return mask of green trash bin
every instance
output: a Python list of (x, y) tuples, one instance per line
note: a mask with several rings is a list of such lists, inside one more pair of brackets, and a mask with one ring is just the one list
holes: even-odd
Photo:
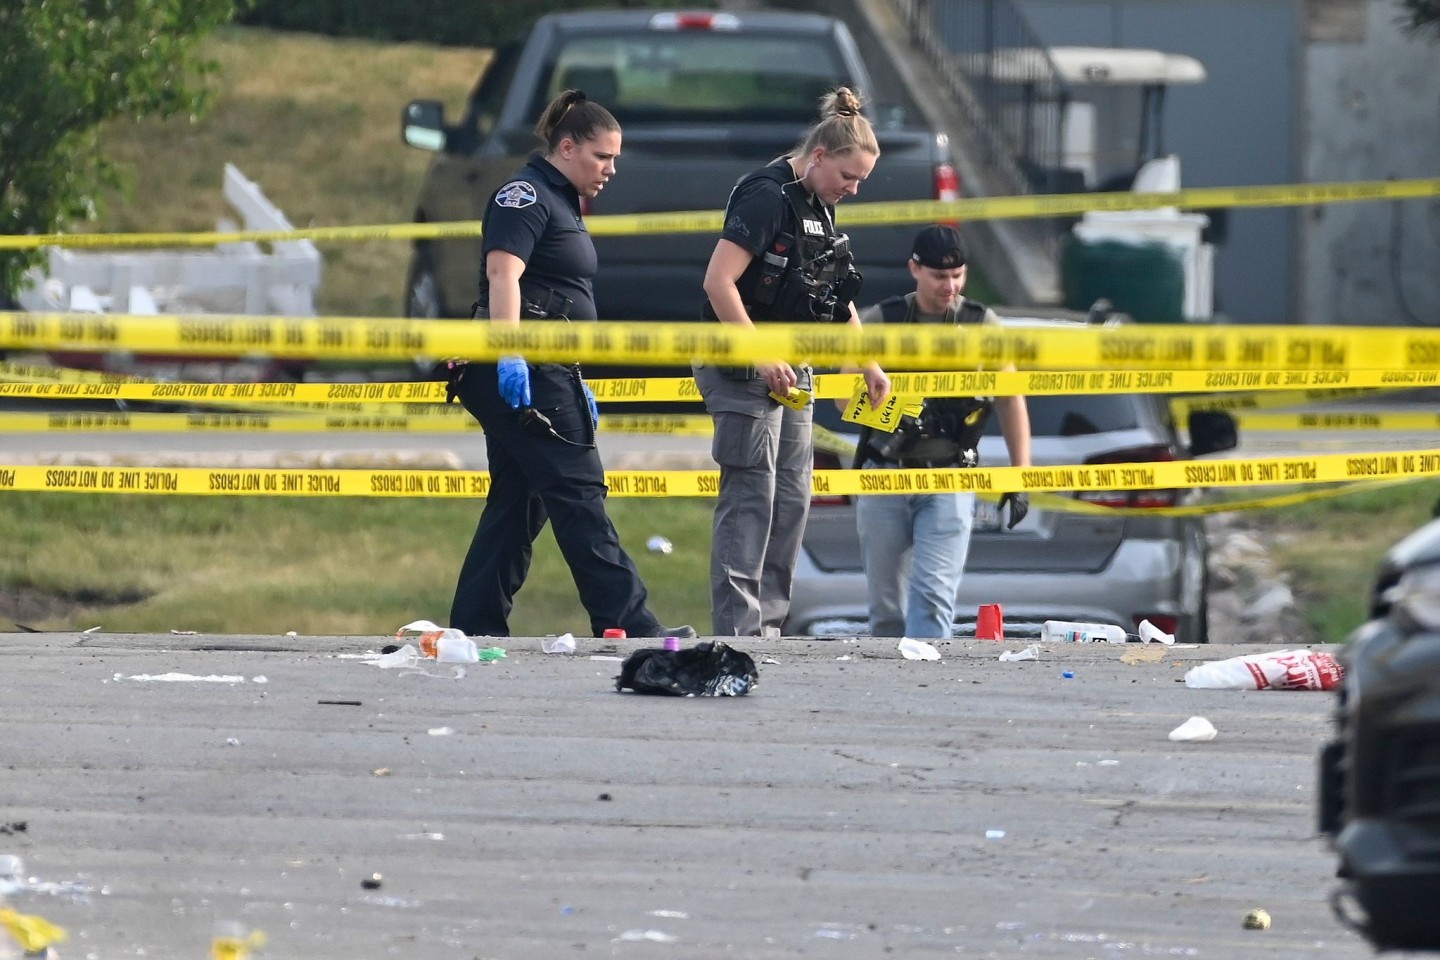
[(1184, 319), (1185, 273), (1182, 250), (1163, 241), (1148, 240), (1084, 239), (1071, 234), (1066, 239), (1061, 258), (1061, 272), (1065, 308), (1085, 312), (1097, 299), (1108, 298), (1116, 311), (1128, 314), (1137, 322), (1160, 323), (1181, 323)]

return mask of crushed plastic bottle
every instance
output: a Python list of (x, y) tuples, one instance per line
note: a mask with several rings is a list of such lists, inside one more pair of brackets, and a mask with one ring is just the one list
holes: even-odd
[[(438, 659), (444, 662), (475, 662), (475, 658), (469, 657), (466, 651), (465, 643), (469, 643), (470, 650), (474, 648), (473, 641), (469, 641), (465, 633), (455, 628), (442, 628), (429, 620), (417, 620), (400, 628), (395, 635), (397, 640), (402, 642), (411, 641), (417, 646), (421, 656), (430, 659)], [(447, 642), (453, 659), (447, 660), (440, 656), (441, 646)]]
[(1124, 629), (1113, 624), (1046, 620), (1042, 626), (1041, 640), (1045, 642), (1113, 643), (1122, 644), (1127, 641), (1127, 635)]
[(655, 535), (650, 537), (646, 544), (649, 551), (668, 555), (673, 552), (673, 543), (668, 539), (659, 535)]

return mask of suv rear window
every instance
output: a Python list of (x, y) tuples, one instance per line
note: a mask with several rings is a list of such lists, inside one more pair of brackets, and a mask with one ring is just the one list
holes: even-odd
[(630, 35), (569, 38), (557, 54), (537, 112), (561, 90), (577, 87), (608, 108), (620, 122), (779, 121), (802, 126), (815, 118), (817, 101), (844, 69), (827, 37), (800, 38), (725, 31), (649, 31)]
[[(1138, 427), (1137, 402), (1135, 396), (1119, 395), (1071, 395), (1067, 396), (1037, 396), (1026, 398), (1033, 436), (1079, 436), (1111, 431), (1134, 429)], [(999, 417), (992, 416), (987, 423), (986, 435), (1000, 436)]]

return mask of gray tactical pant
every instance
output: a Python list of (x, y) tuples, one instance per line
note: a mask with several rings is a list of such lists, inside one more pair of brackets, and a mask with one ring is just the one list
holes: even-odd
[[(770, 399), (765, 381), (759, 378), (737, 379), (712, 366), (695, 366), (697, 384), (714, 421), (712, 454), (720, 467), (720, 487), (714, 515), (711, 561), (712, 631), (717, 637), (778, 635), (788, 613), (795, 569), (810, 503), (812, 468), (812, 407), (797, 412)], [(813, 389), (809, 369), (798, 370), (801, 389)]]

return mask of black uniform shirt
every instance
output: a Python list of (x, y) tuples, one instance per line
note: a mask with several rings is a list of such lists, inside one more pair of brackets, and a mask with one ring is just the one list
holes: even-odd
[(581, 217), (579, 195), (566, 176), (538, 153), (489, 199), (482, 216), (482, 265), (480, 273), (480, 302), (488, 305), (489, 284), (484, 261), (491, 249), (512, 253), (527, 264), (521, 279), (522, 296), (536, 302), (543, 300), (546, 291), (552, 290), (573, 301), (566, 315), (573, 320), (593, 320), (597, 318), (592, 283), (597, 267), (595, 248)]
[[(726, 217), (721, 237), (735, 243), (756, 256), (769, 247), (779, 233), (793, 230), (792, 217), (789, 204), (783, 194), (781, 184), (768, 177), (755, 177), (744, 180), (732, 191), (726, 207)], [(784, 170), (787, 182), (795, 179), (788, 158), (782, 157), (769, 164), (766, 169)], [(812, 195), (810, 204), (817, 218), (833, 222), (833, 210), (821, 206)]]
[[(748, 306), (761, 269), (760, 254), (769, 249), (780, 233), (796, 234), (798, 229), (789, 203), (783, 194), (782, 185), (771, 178), (747, 176), (733, 190), (727, 202), (721, 238), (737, 244), (756, 257), (737, 280), (737, 287)], [(818, 229), (822, 218), (833, 224), (833, 210), (820, 204), (811, 196), (810, 206), (815, 212), (817, 221), (810, 229)], [(787, 182), (795, 179), (787, 157), (782, 157), (767, 165), (767, 169), (783, 171)]]

